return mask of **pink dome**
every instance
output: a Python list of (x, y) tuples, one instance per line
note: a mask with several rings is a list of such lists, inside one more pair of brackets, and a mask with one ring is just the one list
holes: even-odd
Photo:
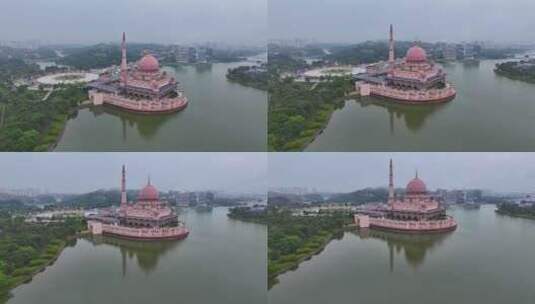
[(406, 61), (409, 62), (414, 63), (423, 62), (427, 61), (427, 58), (426, 51), (422, 48), (416, 45), (410, 48), (407, 52), (406, 57)]
[(406, 193), (409, 194), (422, 194), (427, 192), (426, 186), (424, 182), (421, 179), (420, 180), (416, 174), (416, 177), (409, 182), (406, 187)]
[(138, 196), (138, 200), (143, 201), (155, 201), (159, 200), (159, 192), (155, 187), (151, 185), (149, 180), (147, 185), (139, 192)]
[(158, 60), (152, 55), (150, 54), (146, 54), (137, 62), (138, 69), (142, 71), (143, 72), (155, 72), (159, 71), (159, 64)]

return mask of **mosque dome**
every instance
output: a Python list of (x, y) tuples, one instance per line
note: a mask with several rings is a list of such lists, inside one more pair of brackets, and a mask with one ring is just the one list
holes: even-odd
[(416, 63), (425, 62), (427, 61), (427, 57), (426, 52), (424, 49), (419, 46), (415, 45), (415, 46), (410, 47), (406, 54), (406, 61), (412, 63)]
[(143, 72), (158, 72), (159, 70), (159, 63), (157, 59), (152, 55), (147, 53), (138, 61), (137, 65), (139, 70)]
[(414, 178), (407, 184), (406, 189), (406, 194), (423, 194), (427, 193), (427, 191), (425, 183), (416, 175), (416, 177)]
[(159, 192), (152, 184), (151, 186), (150, 179), (148, 183), (139, 193), (138, 196), (138, 200), (143, 201), (155, 201), (159, 200)]

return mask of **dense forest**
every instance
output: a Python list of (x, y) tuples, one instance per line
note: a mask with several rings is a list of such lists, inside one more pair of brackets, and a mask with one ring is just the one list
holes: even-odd
[(76, 218), (70, 218), (61, 223), (40, 224), (26, 223), (23, 217), (13, 217), (11, 213), (7, 211), (0, 211), (0, 302), (5, 301), (9, 296), (9, 290), (24, 282), (30, 280), (33, 275), (40, 271), (50, 263), (55, 260), (69, 240), (72, 240), (76, 233), (82, 230), (84, 226), (82, 219)]
[[(19, 78), (39, 72), (39, 67), (35, 64), (27, 64), (23, 59), (15, 58), (10, 58), (0, 57), (0, 83), (5, 84), (11, 84), (12, 81)], [(2, 100), (3, 94), (7, 93), (0, 91), (0, 101)]]
[[(67, 65), (79, 69), (105, 68), (114, 65), (119, 65), (121, 61), (121, 50), (119, 44), (98, 44), (91, 46), (71, 49), (67, 51), (67, 55), (59, 60), (58, 61), (59, 64)], [(158, 46), (150, 44), (129, 44), (127, 50), (127, 60), (131, 62), (139, 60), (142, 55), (144, 50), (152, 49)]]
[(332, 113), (335, 109), (343, 107), (344, 103), (343, 97), (353, 88), (348, 78), (336, 77), (331, 81), (315, 84), (296, 82), (292, 79), (274, 80), (270, 82), (268, 112), (268, 143), (270, 151), (299, 151), (304, 149), (328, 123)]
[(348, 193), (342, 193), (333, 195), (329, 200), (330, 202), (339, 203), (345, 203), (362, 204), (372, 202), (386, 202), (388, 197), (388, 188), (366, 188), (364, 189), (358, 190)]
[(66, 86), (58, 87), (46, 101), (42, 101), (45, 91), (32, 91), (23, 86), (13, 90), (9, 89), (6, 85), (0, 83), (0, 150), (5, 151), (44, 151), (48, 150), (50, 146), (54, 144), (60, 135), (69, 116), (75, 112), (78, 105), (87, 98), (86, 94), (80, 86)]
[(286, 271), (297, 268), (301, 262), (320, 252), (328, 243), (332, 238), (339, 238), (343, 236), (344, 227), (352, 221), (351, 217), (347, 214), (341, 213), (331, 213), (318, 216), (292, 216), (290, 209), (269, 208), (267, 217), (268, 229), (268, 278), (271, 285), (276, 283), (276, 277), (280, 274)]

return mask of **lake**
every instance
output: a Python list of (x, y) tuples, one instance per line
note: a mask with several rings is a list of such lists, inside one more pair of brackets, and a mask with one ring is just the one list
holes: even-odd
[(55, 263), (43, 272), (36, 275), (30, 283), (22, 285), (13, 290), (14, 297), (10, 299), (9, 304), (36, 303), (44, 304), (61, 303), (95, 304), (108, 303), (222, 303), (235, 304), (266, 303), (267, 228), (263, 225), (247, 223), (227, 218), (227, 208), (214, 208), (212, 212), (198, 212), (187, 208), (179, 216), (191, 230), (189, 237), (182, 241), (150, 242), (130, 241), (107, 237), (79, 238), (74, 245), (66, 248)]
[(164, 67), (163, 69), (177, 78), (190, 102), (187, 108), (181, 112), (155, 116), (149, 116), (126, 112), (106, 107), (94, 107), (79, 110), (76, 116), (68, 121), (64, 133), (57, 146), (55, 151), (234, 151), (265, 151), (267, 146), (267, 92), (229, 82), (226, 78), (227, 69), (243, 65), (252, 65), (252, 62), (220, 63), (202, 66)]
[(504, 303), (527, 304), (535, 303), (535, 281), (533, 277), (535, 270), (535, 221), (498, 215), (494, 213), (495, 206), (487, 205), (478, 210), (455, 208), (447, 211), (460, 223), (458, 229), (451, 233), (431, 235), (408, 235), (367, 230), (346, 232), (341, 240), (332, 240), (322, 253), (299, 265), (298, 269), (279, 276), (279, 283), (273, 286), (268, 295), (270, 304), (303, 303), (364, 303), (368, 304), (401, 303), (428, 304), (473, 303), (500, 304)]
[(332, 117), (323, 133), (307, 147), (306, 151), (531, 151), (535, 150), (535, 84), (512, 80), (494, 74), (493, 69), (498, 60), (483, 60), (480, 64), (468, 65), (461, 63), (452, 63), (444, 65), (448, 80), (457, 88), (457, 97), (452, 101), (446, 104), (418, 106), (404, 105), (388, 102), (372, 97), (363, 97), (356, 100), (348, 100), (343, 108), (334, 112)]

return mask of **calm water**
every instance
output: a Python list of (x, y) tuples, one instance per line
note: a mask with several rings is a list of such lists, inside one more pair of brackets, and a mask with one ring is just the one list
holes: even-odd
[(128, 241), (102, 237), (78, 240), (75, 246), (66, 248), (55, 264), (36, 276), (31, 283), (20, 286), (14, 290), (14, 296), (8, 304), (27, 303), (53, 304), (60, 303), (98, 304), (107, 303), (199, 303), (246, 304), (266, 302), (266, 253), (267, 231), (265, 226), (226, 219), (226, 208), (215, 208), (212, 212), (200, 213), (190, 210), (180, 216), (191, 230), (190, 236), (182, 241), (150, 243)]
[(475, 303), (498, 304), (506, 303), (525, 304), (535, 303), (535, 281), (533, 277), (535, 270), (535, 221), (494, 215), (495, 206), (486, 206), (479, 210), (454, 209), (449, 211), (458, 221), (460, 226), (456, 231), (445, 235), (411, 236), (370, 231), (362, 233), (347, 232), (342, 239), (332, 241), (321, 254), (300, 265), (297, 270), (280, 276), (280, 282), (271, 289), (268, 296), (271, 304), (296, 303), (364, 303), (368, 304), (403, 303), (426, 304)]
[(266, 151), (267, 96), (265, 92), (226, 81), (225, 75), (228, 68), (250, 64), (244, 63), (215, 64), (202, 68), (190, 66), (179, 68), (164, 68), (169, 72), (176, 75), (190, 101), (188, 107), (181, 112), (159, 116), (146, 116), (124, 112), (104, 107), (80, 110), (77, 116), (68, 122), (63, 136), (55, 150), (62, 151)]
[(495, 75), (492, 69), (497, 61), (481, 61), (480, 66), (467, 66), (460, 63), (451, 64), (444, 66), (448, 74), (448, 80), (456, 86), (458, 94), (454, 100), (447, 104), (426, 106), (411, 106), (391, 104), (372, 97), (362, 98), (359, 102), (347, 101), (344, 108), (335, 112), (326, 129), (307, 149), (311, 151), (531, 151), (535, 150), (535, 85), (509, 79)]

